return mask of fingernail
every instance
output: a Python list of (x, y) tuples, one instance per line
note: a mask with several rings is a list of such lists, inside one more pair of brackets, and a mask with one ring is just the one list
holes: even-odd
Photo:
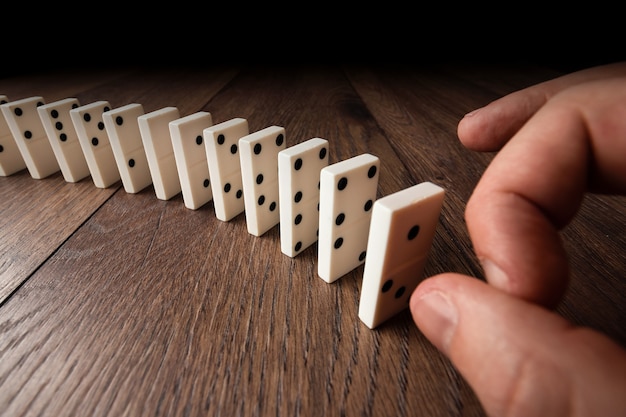
[(417, 302), (413, 305), (412, 313), (414, 320), (424, 335), (440, 350), (445, 353), (447, 352), (458, 321), (458, 313), (456, 307), (445, 294), (438, 291), (430, 291), (419, 298)]
[(502, 289), (508, 289), (510, 283), (508, 277), (498, 265), (494, 263), (489, 259), (481, 259), (482, 267), (487, 281), (495, 287)]
[(482, 108), (479, 108), (474, 110), (469, 112), (470, 113), (465, 114), (464, 118), (471, 117), (477, 114)]

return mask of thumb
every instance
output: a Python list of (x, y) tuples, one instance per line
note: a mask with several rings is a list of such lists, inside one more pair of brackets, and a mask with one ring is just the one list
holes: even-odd
[(477, 279), (457, 274), (444, 274), (422, 281), (411, 296), (410, 307), (413, 319), (425, 336), (449, 358), (473, 389), (489, 416), (626, 416), (626, 351), (604, 335), (589, 329), (573, 326), (560, 316), (544, 308), (505, 293)]

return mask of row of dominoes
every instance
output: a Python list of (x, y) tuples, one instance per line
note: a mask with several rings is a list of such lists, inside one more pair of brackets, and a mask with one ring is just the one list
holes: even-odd
[(227, 221), (244, 212), (249, 234), (260, 236), (279, 223), (281, 252), (293, 258), (317, 241), (318, 247), (318, 276), (330, 284), (364, 263), (359, 318), (372, 329), (406, 308), (411, 293), (421, 277), (434, 236), (445, 191), (435, 184), (425, 182), (377, 199), (377, 191), (380, 166), (379, 157), (366, 153), (330, 165), (328, 141), (318, 137), (287, 147), (285, 128), (273, 125), (251, 133), (246, 119), (238, 117), (215, 125), (209, 112), (201, 111), (182, 117), (176, 107), (166, 107), (146, 114), (141, 104), (133, 103), (113, 109), (107, 101), (98, 101), (82, 106), (75, 97), (47, 103), (39, 96), (12, 101), (0, 95), (0, 175), (7, 176), (26, 168), (34, 179), (41, 179), (60, 171), (67, 182), (77, 182), (90, 175), (96, 187), (107, 188), (120, 180), (126, 192), (137, 193), (152, 184), (157, 198), (167, 200), (180, 193), (187, 208), (195, 210), (212, 200), (217, 219)]

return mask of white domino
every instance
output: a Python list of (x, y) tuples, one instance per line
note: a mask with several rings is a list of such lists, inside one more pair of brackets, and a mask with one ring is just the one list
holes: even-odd
[(169, 127), (179, 178), (181, 185), (183, 201), (187, 208), (195, 210), (212, 200), (212, 189), (203, 134), (204, 129), (212, 125), (212, 117), (209, 112), (201, 111), (169, 122)]
[(379, 158), (373, 155), (365, 153), (340, 162), (334, 163), (322, 169), (320, 175), (320, 206), (318, 252), (318, 276), (330, 284), (364, 263), (365, 259), (370, 223), (372, 206), (376, 199), (380, 164)]
[(66, 182), (75, 183), (90, 175), (89, 169), (84, 155), (74, 126), (71, 119), (70, 110), (79, 107), (80, 104), (77, 98), (67, 98), (61, 100), (39, 106), (37, 109), (52, 148), (60, 167), (63, 176)]
[(105, 127), (102, 116), (104, 112), (109, 111), (111, 107), (108, 101), (97, 101), (70, 110), (70, 116), (75, 129), (95, 186), (99, 188), (105, 188), (109, 187), (121, 179), (120, 175)]
[(321, 170), (329, 164), (329, 149), (327, 140), (320, 138), (313, 138), (285, 149), (279, 152), (278, 157), (280, 219), (280, 236), (281, 250), (286, 256), (295, 257), (318, 240), (319, 222), (320, 179)]
[(241, 170), (243, 184), (245, 213), (248, 232), (255, 236), (260, 236), (279, 223), (280, 218), (278, 172), (278, 153), (286, 148), (285, 128), (278, 126), (270, 126), (243, 137), (239, 141)]
[(169, 122), (180, 118), (179, 110), (175, 107), (166, 107), (145, 114), (138, 117), (139, 128), (148, 162), (156, 197), (161, 200), (168, 200), (181, 192), (181, 186), (176, 166), (176, 162), (169, 127)]
[(358, 314), (361, 321), (370, 328), (374, 328), (408, 307), (411, 294), (421, 279), (436, 230), (445, 193), (443, 188), (429, 182), (424, 182), (381, 198), (375, 202), (372, 215)]
[(102, 116), (120, 175), (123, 186), (127, 193), (137, 193), (153, 183), (138, 123), (138, 117), (144, 114), (143, 105), (136, 103), (133, 103), (104, 112)]
[(46, 103), (41, 96), (35, 96), (2, 104), (0, 107), (31, 177), (37, 179), (41, 179), (49, 176), (59, 171), (60, 167), (52, 148), (36, 108)]
[(216, 216), (219, 220), (228, 221), (245, 210), (239, 147), (239, 139), (249, 134), (248, 120), (241, 118), (235, 118), (204, 129), (203, 133), (205, 141), (208, 165), (213, 191), (213, 202)]
[[(2, 112), (0, 112), (0, 176), (9, 176), (26, 168), (26, 165), (11, 131)], [(0, 95), (0, 105), (6, 104), (10, 101), (6, 95)]]

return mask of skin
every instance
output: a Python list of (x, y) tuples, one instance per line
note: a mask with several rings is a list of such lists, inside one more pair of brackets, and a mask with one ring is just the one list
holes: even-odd
[(626, 416), (626, 349), (602, 334), (591, 329), (575, 326), (553, 311), (567, 287), (569, 275), (567, 256), (558, 232), (575, 217), (585, 192), (626, 194), (626, 62), (582, 70), (514, 92), (466, 115), (458, 124), (458, 138), (471, 151), (499, 151), (482, 176), (467, 204), (465, 215), (468, 228), (477, 256), (481, 261), (487, 282), (459, 274), (445, 273), (423, 280), (412, 295), (410, 305), (413, 320), (427, 338), (448, 357), (472, 387), (489, 416)]

